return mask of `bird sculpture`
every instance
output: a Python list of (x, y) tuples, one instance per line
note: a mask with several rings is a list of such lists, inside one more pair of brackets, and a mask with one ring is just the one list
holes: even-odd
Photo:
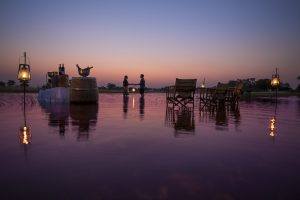
[(78, 70), (79, 75), (83, 77), (85, 77), (89, 76), (90, 72), (90, 69), (94, 68), (92, 67), (94, 66), (89, 67), (89, 66), (83, 69), (77, 64), (76, 65), (76, 66)]

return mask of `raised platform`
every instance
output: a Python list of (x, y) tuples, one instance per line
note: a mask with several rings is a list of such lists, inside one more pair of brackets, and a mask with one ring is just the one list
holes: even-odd
[(70, 95), (69, 88), (63, 87), (54, 87), (56, 88), (43, 89), (39, 90), (38, 96), (38, 100), (41, 102), (50, 103), (69, 103), (70, 99)]

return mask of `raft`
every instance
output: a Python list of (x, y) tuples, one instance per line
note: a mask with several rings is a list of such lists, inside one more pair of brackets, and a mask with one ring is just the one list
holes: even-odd
[(70, 102), (73, 103), (98, 103), (98, 91), (96, 78), (92, 77), (73, 77), (71, 81), (70, 94)]

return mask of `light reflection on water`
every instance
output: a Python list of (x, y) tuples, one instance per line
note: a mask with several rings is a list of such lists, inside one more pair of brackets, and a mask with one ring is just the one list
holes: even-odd
[[(30, 129), (29, 135), (25, 135), (19, 128), (22, 123), (22, 96), (18, 94), (0, 94), (0, 156), (2, 162), (0, 169), (1, 196), (5, 199), (22, 197), (41, 198), (46, 196), (53, 199), (83, 199), (112, 199), (225, 199), (290, 199), (299, 194), (300, 178), (298, 171), (300, 164), (300, 137), (298, 131), (300, 127), (300, 99), (295, 97), (279, 99), (276, 111), (272, 100), (264, 99), (247, 102), (240, 102), (239, 108), (216, 112), (199, 111), (197, 106), (194, 111), (174, 110), (166, 107), (164, 94), (146, 94), (144, 100), (137, 95), (130, 95), (127, 99), (118, 94), (100, 94), (99, 105), (64, 105), (38, 104), (35, 94), (28, 94), (26, 99), (27, 109), (27, 122)], [(19, 148), (20, 145), (26, 145), (26, 151), (24, 155), (25, 148)]]

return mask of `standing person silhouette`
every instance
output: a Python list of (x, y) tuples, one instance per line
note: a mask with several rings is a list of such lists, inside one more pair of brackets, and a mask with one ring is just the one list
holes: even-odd
[(138, 85), (140, 86), (139, 91), (142, 98), (144, 98), (145, 86), (145, 81), (144, 76), (142, 73), (140, 76), (141, 80), (140, 78), (140, 83)]
[(123, 96), (128, 96), (129, 92), (128, 91), (129, 82), (128, 81), (128, 76), (126, 75), (124, 76), (123, 85)]

